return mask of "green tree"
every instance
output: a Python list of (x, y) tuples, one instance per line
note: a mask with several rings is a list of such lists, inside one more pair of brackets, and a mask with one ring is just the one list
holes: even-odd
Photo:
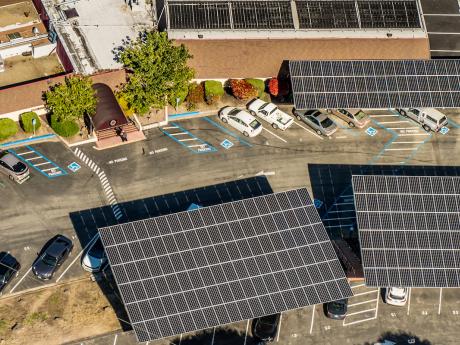
[(126, 46), (122, 48), (118, 54), (118, 59), (125, 67), (129, 72), (128, 82), (123, 86), (122, 91), (123, 96), (131, 108), (141, 115), (147, 113), (151, 107), (158, 108), (164, 107), (167, 101), (175, 106), (176, 98), (184, 98), (184, 90), (188, 90), (188, 85), (190, 81), (194, 76), (194, 71), (187, 64), (188, 59), (192, 58), (187, 48), (183, 45), (175, 45), (173, 41), (169, 40), (165, 32), (145, 32), (139, 36), (137, 40), (128, 42)]
[(94, 89), (92, 87), (92, 81), (89, 77), (77, 76), (66, 77), (64, 83), (60, 83), (51, 87), (44, 95), (45, 104), (47, 108), (53, 115), (55, 119), (59, 122), (75, 121), (81, 119), (86, 115), (94, 115), (96, 108), (96, 98)]

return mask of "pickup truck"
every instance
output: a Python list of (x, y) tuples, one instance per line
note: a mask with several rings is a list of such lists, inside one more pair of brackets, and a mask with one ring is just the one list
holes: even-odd
[(257, 116), (262, 119), (271, 124), (274, 129), (279, 129), (284, 130), (288, 128), (293, 124), (294, 120), (291, 116), (282, 111), (274, 104), (265, 102), (259, 99), (255, 99), (247, 104), (247, 108), (252, 116)]
[(446, 116), (437, 110), (433, 108), (400, 108), (395, 110), (400, 114), (404, 116), (408, 117), (417, 122), (421, 124), (424, 129), (428, 132), (431, 131), (438, 132), (443, 126), (447, 125), (447, 120)]

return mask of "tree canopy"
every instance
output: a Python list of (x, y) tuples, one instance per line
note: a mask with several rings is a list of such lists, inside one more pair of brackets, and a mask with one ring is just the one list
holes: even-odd
[(123, 87), (121, 92), (124, 98), (128, 103), (130, 108), (134, 109), (136, 113), (141, 114), (147, 113), (151, 107), (158, 108), (164, 107), (167, 103), (175, 104), (177, 97), (183, 97), (184, 90), (188, 90), (188, 84), (194, 76), (194, 71), (187, 64), (188, 59), (192, 58), (187, 48), (183, 45), (174, 45), (173, 41), (169, 40), (165, 32), (144, 32), (134, 41), (130, 41), (125, 45), (118, 54), (118, 58), (130, 73), (127, 82)]
[(47, 91), (44, 94), (45, 105), (52, 114), (56, 120), (60, 122), (73, 121), (83, 118), (86, 115), (94, 115), (96, 108), (96, 99), (95, 92), (92, 87), (92, 81), (89, 77), (77, 76), (73, 76), (71, 77), (66, 77), (64, 82), (53, 86)]

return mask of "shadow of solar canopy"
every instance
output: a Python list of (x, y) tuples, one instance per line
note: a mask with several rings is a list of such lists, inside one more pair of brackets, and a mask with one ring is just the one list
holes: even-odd
[(344, 298), (351, 296), (352, 292), (329, 238), (305, 188), (270, 194), (103, 228), (99, 230), (116, 282), (138, 341), (147, 341), (235, 322), (261, 316)]
[(452, 108), (460, 107), (460, 59), (438, 59), (436, 60), (373, 60), (323, 61), (289, 61), (289, 66), (294, 102), (296, 109), (349, 108), (378, 109), (419, 107)]
[(444, 176), (400, 176), (354, 175), (352, 178), (360, 245), (366, 285), (378, 287), (460, 287), (460, 178)]

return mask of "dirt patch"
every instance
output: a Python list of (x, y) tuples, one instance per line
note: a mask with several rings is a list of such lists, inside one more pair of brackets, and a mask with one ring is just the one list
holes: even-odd
[(82, 338), (100, 335), (120, 329), (120, 324), (107, 298), (101, 290), (98, 284), (89, 280), (84, 280), (39, 291), (9, 298), (0, 299), (0, 344), (18, 345), (33, 342), (34, 345), (55, 345), (77, 340)]

